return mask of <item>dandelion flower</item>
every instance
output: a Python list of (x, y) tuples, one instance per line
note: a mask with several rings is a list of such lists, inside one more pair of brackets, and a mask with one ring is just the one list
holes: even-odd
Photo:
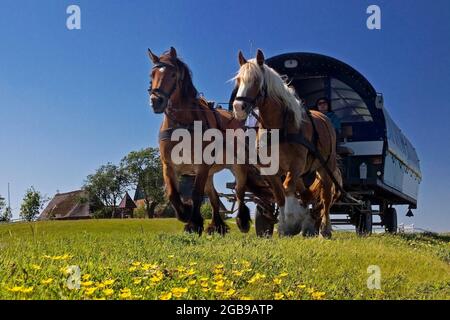
[(197, 280), (193, 279), (195, 280), (190, 280), (188, 283), (188, 285), (192, 285), (191, 286), (196, 284)]
[(325, 292), (313, 292), (311, 295), (314, 300), (322, 300), (324, 298), (325, 294)]
[(104, 288), (103, 293), (105, 296), (110, 296), (114, 294), (114, 290), (112, 289), (111, 289), (107, 288), (109, 289), (105, 289)]
[(138, 278), (139, 279), (134, 279), (133, 283), (136, 285), (138, 285), (142, 283), (142, 279)]
[(240, 297), (240, 300), (252, 300), (254, 299), (250, 296), (244, 296)]
[(89, 287), (93, 285), (95, 283), (92, 281), (83, 281), (79, 284), (81, 284), (81, 286), (85, 287)]
[(130, 271), (128, 272), (133, 272), (137, 270), (137, 267), (135, 266), (131, 266), (128, 270)]
[(173, 296), (179, 298), (185, 293), (189, 290), (186, 288), (181, 288), (175, 287), (177, 288), (173, 288), (172, 291)]
[(172, 259), (176, 256), (172, 254), (167, 256), (167, 257), (171, 259)]
[(41, 266), (40, 266), (36, 264), (33, 264), (31, 265), (32, 269), (37, 270), (41, 270), (42, 269)]
[(97, 289), (96, 287), (89, 287), (91, 288), (86, 288), (85, 293), (85, 294), (89, 296), (93, 294)]
[(137, 267), (141, 265), (141, 262), (132, 262), (131, 265)]
[(235, 276), (240, 277), (243, 275), (243, 271), (232, 271), (232, 272)]
[(8, 288), (8, 291), (13, 292), (21, 292), (23, 289), (23, 287), (19, 286), (14, 286), (16, 287)]
[(47, 285), (53, 282), (53, 279), (51, 278), (47, 278), (49, 279), (41, 280), (41, 282), (42, 284)]
[(275, 293), (274, 299), (277, 300), (282, 300), (284, 298), (284, 294), (282, 293)]
[(172, 297), (172, 293), (170, 292), (166, 293), (164, 293), (160, 296), (160, 300), (170, 300)]
[(287, 272), (284, 272), (280, 273), (278, 277), (281, 278), (289, 276), (288, 275), (288, 273)]
[(281, 284), (282, 280), (283, 279), (278, 278), (274, 278), (273, 281), (274, 284), (279, 285)]
[(86, 281), (90, 279), (91, 277), (91, 275), (89, 274), (83, 274), (82, 277), (83, 280)]
[(226, 291), (224, 295), (226, 296), (224, 297), (230, 297), (235, 294), (236, 290), (234, 289), (230, 289)]

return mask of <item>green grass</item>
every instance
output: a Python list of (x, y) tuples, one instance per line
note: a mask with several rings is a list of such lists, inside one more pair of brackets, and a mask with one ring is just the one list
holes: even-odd
[[(23, 223), (0, 225), (0, 299), (158, 299), (163, 298), (180, 299), (272, 299), (276, 298), (291, 299), (450, 299), (450, 236), (414, 235), (375, 235), (361, 239), (352, 233), (335, 232), (332, 240), (303, 237), (263, 239), (256, 238), (253, 231), (248, 234), (240, 234), (233, 223), (231, 233), (225, 237), (188, 235), (182, 232), (182, 224), (172, 219), (157, 219), (153, 220), (105, 220)], [(368, 270), (369, 265), (378, 265), (381, 271), (381, 290), (371, 290), (367, 288)], [(82, 286), (78, 289), (68, 289), (67, 280), (75, 279), (76, 275), (66, 275), (67, 266), (80, 266)]]

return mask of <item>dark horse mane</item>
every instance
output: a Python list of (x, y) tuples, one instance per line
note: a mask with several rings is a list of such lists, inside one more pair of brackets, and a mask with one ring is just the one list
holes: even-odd
[(193, 83), (192, 77), (192, 73), (187, 64), (178, 58), (173, 59), (168, 52), (163, 55), (168, 57), (172, 63), (174, 63), (179, 71), (182, 75), (181, 88), (180, 86), (181, 95), (180, 99), (183, 101), (187, 101), (193, 98), (197, 98), (198, 92)]

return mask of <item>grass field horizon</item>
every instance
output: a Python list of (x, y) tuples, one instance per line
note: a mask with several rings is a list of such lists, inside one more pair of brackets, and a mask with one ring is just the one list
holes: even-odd
[[(450, 235), (413, 234), (395, 235), (379, 234), (360, 238), (351, 232), (335, 232), (331, 240), (301, 237), (262, 239), (256, 237), (253, 229), (247, 234), (241, 234), (232, 221), (228, 221), (232, 231), (226, 237), (204, 235), (200, 237), (181, 232), (183, 225), (174, 219), (128, 219), (114, 220), (48, 221), (44, 222), (0, 224), (0, 299), (269, 299), (294, 299), (298, 300), (323, 299), (450, 299)], [(368, 289), (367, 282), (370, 275), (369, 266), (378, 266), (381, 273), (381, 289)], [(77, 266), (79, 273), (74, 272), (69, 266)], [(70, 289), (67, 283), (76, 283), (75, 288)]]

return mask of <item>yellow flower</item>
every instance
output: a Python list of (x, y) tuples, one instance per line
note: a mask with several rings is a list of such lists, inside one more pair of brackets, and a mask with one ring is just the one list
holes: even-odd
[(274, 278), (273, 281), (274, 284), (279, 285), (281, 284), (282, 280), (283, 279), (278, 278)]
[(223, 287), (225, 284), (223, 280), (218, 280), (220, 281), (214, 282), (212, 283), (218, 287)]
[(236, 290), (232, 289), (228, 289), (230, 290), (226, 291), (224, 295), (227, 297), (231, 297), (234, 293), (235, 295)]
[(51, 278), (47, 278), (49, 279), (41, 280), (41, 283), (46, 285), (52, 283), (53, 281), (53, 279)]
[(103, 284), (106, 286), (108, 286), (114, 284), (115, 280), (113, 279), (108, 279), (104, 281), (103, 280)]
[(82, 285), (80, 286), (88, 287), (93, 285), (94, 284), (93, 281), (84, 281), (80, 283)]
[(105, 288), (105, 284), (101, 283), (99, 283), (95, 286), (97, 286), (97, 288), (101, 289)]
[(125, 288), (120, 290), (122, 292), (119, 294), (119, 298), (124, 299), (130, 298), (132, 296), (131, 291), (129, 288)]
[(41, 266), (40, 266), (36, 264), (32, 264), (31, 267), (35, 270), (41, 270), (42, 269)]
[(309, 294), (313, 294), (315, 291), (315, 289), (313, 288), (308, 288), (307, 291)]
[(99, 297), (101, 298), (94, 297), (93, 300), (106, 300), (106, 298), (104, 297)]
[(206, 288), (208, 287), (208, 283), (203, 281), (200, 283), (201, 287)]
[(136, 286), (137, 285), (141, 284), (142, 280), (143, 279), (138, 278), (136, 280), (135, 278), (133, 282)]
[(196, 273), (195, 270), (191, 268), (192, 269), (189, 269), (186, 273), (187, 276), (191, 276), (195, 274)]
[(285, 294), (289, 297), (293, 297), (294, 296), (294, 292), (293, 291), (289, 291)]
[(240, 297), (240, 300), (252, 300), (254, 299), (250, 296), (244, 296)]
[(210, 279), (207, 277), (202, 277), (198, 280), (203, 281), (207, 281)]
[(128, 272), (133, 272), (137, 270), (137, 267), (135, 266), (131, 266), (128, 270), (130, 271)]
[(301, 289), (305, 289), (306, 287), (306, 285), (299, 284), (298, 286), (297, 284), (297, 288)]
[(190, 266), (194, 266), (197, 265), (197, 262), (190, 262), (189, 264)]
[(207, 292), (211, 290), (210, 289), (205, 287), (201, 289), (203, 292)]
[(160, 296), (160, 300), (170, 300), (172, 297), (172, 293), (170, 292), (166, 293), (164, 293)]
[(188, 285), (192, 285), (191, 286), (196, 284), (197, 280), (190, 280), (188, 283)]
[(215, 265), (215, 268), (218, 269), (223, 269), (224, 267), (224, 265), (222, 264), (219, 264)]
[(29, 293), (33, 291), (33, 287), (28, 287), (30, 288), (23, 288), (21, 292), (24, 293)]
[(175, 287), (177, 288), (173, 288), (172, 291), (173, 296), (179, 298), (185, 293), (189, 290), (186, 288), (181, 288)]
[(322, 300), (324, 298), (325, 292), (313, 292), (312, 294), (312, 298), (316, 300)]
[(86, 281), (90, 279), (91, 277), (91, 275), (89, 274), (84, 274), (82, 277), (82, 279)]
[(137, 267), (141, 265), (141, 262), (132, 262), (131, 265)]
[(176, 256), (172, 254), (167, 256), (169, 257), (168, 258), (172, 259), (173, 258)]
[(112, 289), (105, 289), (104, 288), (103, 293), (105, 296), (110, 296), (114, 294), (114, 290)]
[(232, 273), (236, 276), (241, 277), (243, 274), (243, 272), (241, 271), (232, 271)]
[(260, 279), (264, 279), (266, 276), (264, 274), (256, 273), (251, 279), (247, 281), (250, 284), (252, 284), (260, 280)]
[(97, 289), (96, 287), (89, 287), (91, 288), (86, 288), (85, 290), (85, 294), (89, 296), (93, 294)]
[(288, 276), (288, 273), (287, 272), (283, 272), (279, 274), (281, 275), (277, 276), (280, 277), (280, 278)]
[(23, 287), (19, 286), (14, 286), (16, 287), (8, 288), (8, 291), (15, 292), (21, 292), (23, 289)]
[(275, 293), (274, 299), (277, 300), (282, 300), (284, 298), (284, 294), (282, 293)]
[(223, 287), (216, 287), (214, 290), (215, 292), (220, 293), (224, 293), (225, 291)]

